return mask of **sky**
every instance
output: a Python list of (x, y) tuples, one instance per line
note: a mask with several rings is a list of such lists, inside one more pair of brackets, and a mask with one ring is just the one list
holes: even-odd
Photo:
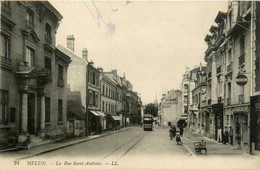
[(66, 39), (67, 35), (74, 35), (75, 39), (75, 52), (78, 56), (82, 56), (82, 48), (88, 48), (88, 60), (93, 61), (95, 67), (101, 67), (106, 71), (117, 70), (120, 77), (125, 73), (126, 78), (133, 84), (133, 90), (139, 93), (144, 104), (153, 103), (156, 99), (160, 101), (161, 95), (172, 89), (181, 89), (181, 80), (187, 66), (191, 68), (204, 62), (204, 53), (207, 48), (204, 38), (209, 32), (210, 25), (216, 25), (214, 21), (219, 11), (227, 11), (227, 2), (223, 1), (184, 1), (86, 1), (51, 1), (51, 4), (60, 12), (63, 17), (56, 35), (56, 45), (60, 45), (66, 46)]

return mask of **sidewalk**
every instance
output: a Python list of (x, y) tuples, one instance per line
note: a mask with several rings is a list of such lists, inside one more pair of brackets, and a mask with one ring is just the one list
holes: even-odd
[(31, 148), (32, 149), (24, 150), (8, 150), (5, 152), (0, 153), (0, 157), (9, 158), (17, 160), (27, 159), (28, 158), (46, 153), (60, 149), (74, 145), (85, 142), (95, 139), (110, 135), (124, 131), (132, 129), (134, 127), (126, 127), (116, 131), (108, 131), (103, 133), (99, 135), (90, 136), (86, 137), (77, 138), (67, 139), (57, 141), (53, 141), (53, 142), (41, 145), (36, 146)]
[[(234, 147), (230, 145), (225, 145), (221, 143), (216, 143), (218, 142), (214, 140), (206, 137), (203, 137), (197, 134), (196, 134), (190, 132), (187, 136), (187, 133), (185, 131), (183, 138), (182, 136), (183, 145), (189, 152), (192, 156), (201, 156), (199, 157), (208, 156), (221, 156), (230, 157), (228, 156), (235, 157), (233, 156), (242, 157), (248, 158), (250, 157), (254, 157), (251, 155), (246, 153), (245, 151), (234, 149)], [(207, 155), (199, 154), (199, 153), (197, 154), (194, 148), (194, 142), (199, 141), (200, 141), (203, 140), (206, 142), (207, 150)]]

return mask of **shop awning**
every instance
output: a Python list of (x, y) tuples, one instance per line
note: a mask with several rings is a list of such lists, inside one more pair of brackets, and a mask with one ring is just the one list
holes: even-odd
[(100, 116), (105, 117), (107, 116), (103, 113), (104, 112), (99, 111), (96, 111)]
[(120, 120), (122, 119), (118, 116), (110, 116), (115, 120)]
[(182, 121), (183, 119), (183, 121), (187, 119), (187, 117), (181, 117), (177, 120), (180, 121)]
[(102, 116), (100, 114), (95, 111), (89, 111), (96, 116)]

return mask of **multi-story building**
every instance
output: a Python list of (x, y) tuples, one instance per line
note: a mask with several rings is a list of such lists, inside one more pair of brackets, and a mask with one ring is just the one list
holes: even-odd
[[(224, 121), (225, 125), (229, 127), (230, 131), (229, 137), (230, 143), (235, 145), (238, 148), (245, 150), (249, 150), (249, 135), (250, 131), (249, 126), (250, 125), (249, 120), (250, 97), (252, 94), (252, 80), (253, 79), (249, 78), (247, 84), (243, 85), (238, 85), (236, 79), (238, 75), (244, 75), (250, 78), (249, 73), (250, 75), (252, 71), (252, 58), (251, 60), (253, 54), (251, 50), (254, 37), (253, 35), (255, 29), (253, 29), (254, 25), (252, 21), (251, 17), (253, 17), (252, 12), (252, 2), (239, 2), (229, 2), (227, 15), (226, 22), (226, 59), (225, 63), (226, 67), (225, 74), (225, 97), (226, 99), (224, 109)], [(250, 26), (250, 22), (252, 22), (253, 27)]]
[(260, 3), (258, 2), (251, 2), (252, 4), (251, 9), (251, 13), (255, 15), (252, 16), (251, 22), (255, 23), (251, 29), (252, 33), (253, 40), (252, 41), (252, 62), (252, 69), (250, 70), (252, 74), (251, 78), (252, 84), (251, 86), (252, 94), (250, 101), (251, 106), (250, 121), (250, 125), (251, 129), (250, 134), (250, 140), (255, 147), (252, 145), (251, 149), (254, 150), (255, 149), (259, 151), (260, 149), (260, 120), (259, 122), (260, 116), (260, 34), (259, 30), (260, 26)]
[(207, 104), (202, 110), (204, 113), (202, 121), (206, 123), (205, 128), (207, 128), (206, 133), (207, 136), (214, 139), (217, 139), (217, 132), (219, 128), (224, 132), (223, 117), (223, 112), (224, 90), (224, 84), (223, 71), (225, 56), (224, 39), (225, 41), (225, 20), (227, 13), (220, 11), (215, 19), (215, 21), (218, 26), (211, 26), (210, 30), (211, 34), (205, 37), (205, 42), (207, 43), (208, 47), (205, 53), (205, 57), (204, 59), (207, 63)]
[(120, 107), (118, 101), (117, 97), (119, 97), (117, 91), (118, 86), (118, 82), (114, 78), (115, 73), (116, 75), (116, 71), (111, 72), (113, 73), (107, 72), (109, 73), (103, 72), (101, 75), (101, 111), (105, 113), (107, 116), (106, 129), (118, 129), (120, 125), (121, 120), (122, 120), (117, 114), (117, 107)]
[(167, 94), (162, 94), (162, 96), (159, 108), (160, 108), (160, 117), (162, 122), (161, 123), (166, 125), (168, 121), (169, 122), (176, 124), (179, 119), (181, 119), (182, 111), (182, 106), (183, 108), (182, 101), (182, 92), (179, 90), (175, 90), (173, 89), (169, 91), (168, 90)]
[(87, 133), (90, 134), (101, 133), (104, 128), (104, 125), (103, 120), (105, 116), (101, 112), (99, 113), (101, 106), (100, 99), (101, 101), (100, 88), (100, 76), (102, 69), (94, 67), (94, 65), (93, 61), (89, 61), (87, 67), (87, 79), (88, 83), (87, 88), (87, 109), (88, 129), (87, 127), (88, 131)]
[[(201, 65), (200, 67), (194, 68), (191, 77), (194, 79), (195, 83), (195, 88), (191, 90), (192, 94), (192, 98), (191, 103), (189, 107), (188, 124), (190, 130), (197, 133), (204, 134), (208, 132), (209, 131), (208, 122), (208, 117), (204, 111), (202, 111), (202, 108), (205, 108), (206, 104), (206, 67), (205, 67)], [(203, 120), (204, 116), (206, 118)]]
[[(67, 102), (78, 104), (78, 101), (72, 101), (76, 98), (77, 99), (76, 95), (79, 95), (81, 99), (80, 101), (81, 103), (80, 105), (76, 105), (73, 107), (79, 107), (76, 109), (80, 109), (83, 111), (78, 111), (73, 108), (67, 108), (72, 110), (68, 110), (68, 115), (67, 115), (70, 120), (70, 124), (71, 122), (73, 124), (69, 127), (79, 127), (84, 130), (85, 129), (87, 129), (86, 109), (87, 107), (87, 63), (88, 65), (87, 58), (87, 53), (88, 53), (87, 49), (83, 49), (82, 52), (82, 57), (78, 56), (74, 53), (75, 43), (74, 44), (75, 39), (73, 35), (69, 35), (68, 37), (67, 35), (67, 48), (62, 45), (58, 45), (57, 48), (64, 53), (70, 57), (71, 59), (70, 67), (68, 69), (67, 73), (68, 79), (67, 77), (69, 88), (70, 93), (69, 91), (70, 96), (69, 97), (70, 101)], [(72, 112), (76, 112), (78, 113), (72, 114)], [(77, 115), (75, 118), (75, 114)], [(80, 125), (75, 125), (78, 124)]]
[(55, 48), (55, 38), (59, 23), (62, 18), (61, 14), (47, 1), (1, 1), (1, 82), (1, 91), (0, 133), (1, 143), (12, 144), (17, 140), (20, 145), (26, 145), (30, 140), (33, 144), (35, 138), (51, 138), (64, 135), (66, 131), (67, 85), (67, 70), (70, 62), (70, 58), (59, 50)]

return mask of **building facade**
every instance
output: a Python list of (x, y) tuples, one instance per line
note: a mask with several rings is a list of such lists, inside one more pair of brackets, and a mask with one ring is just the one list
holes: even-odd
[(3, 1), (1, 4), (1, 79), (1, 96), (0, 135), (1, 141), (7, 144), (17, 140), (19, 145), (22, 146), (32, 143), (34, 138), (53, 138), (59, 136), (65, 135), (66, 131), (67, 85), (67, 70), (70, 62), (70, 58), (55, 47), (55, 37), (60, 21), (62, 17), (58, 11), (48, 2), (36, 2)]

